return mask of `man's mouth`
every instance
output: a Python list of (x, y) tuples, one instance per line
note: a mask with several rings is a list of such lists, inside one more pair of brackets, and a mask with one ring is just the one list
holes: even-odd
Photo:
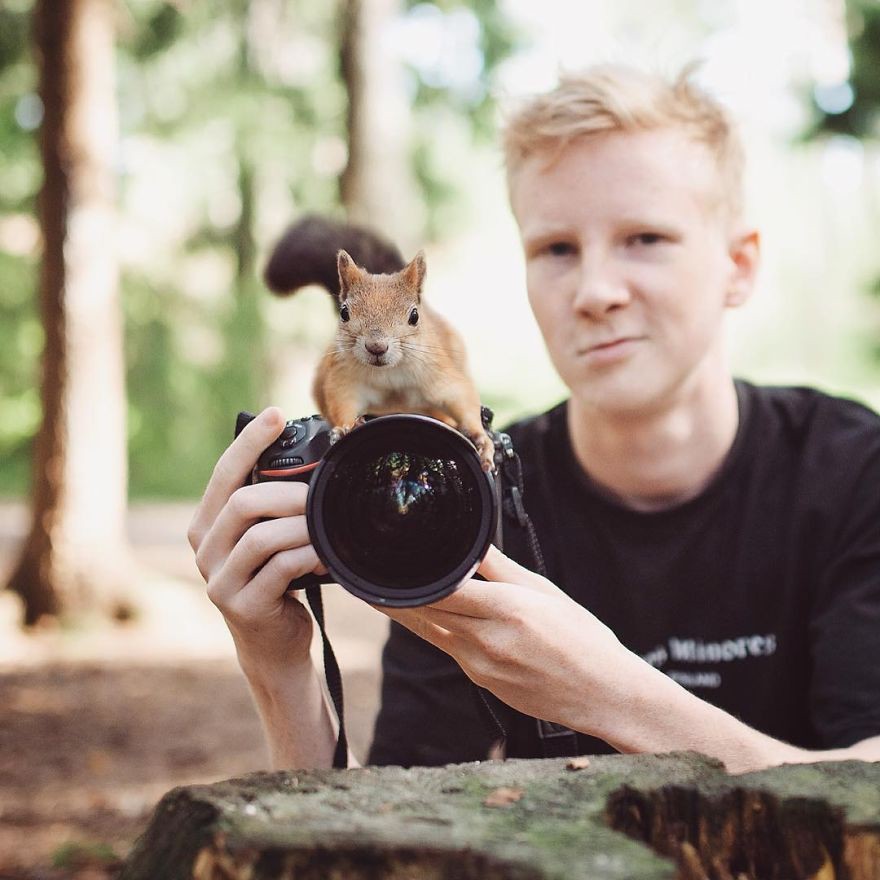
[(616, 338), (603, 342), (594, 343), (583, 347), (578, 350), (578, 355), (599, 363), (611, 362), (616, 360), (620, 357), (624, 357), (645, 337), (639, 336), (626, 336)]
[(617, 347), (619, 347), (631, 342), (637, 341), (640, 337), (619, 337), (608, 341), (593, 344), (581, 349), (580, 353), (585, 354), (589, 354), (594, 352), (609, 351)]

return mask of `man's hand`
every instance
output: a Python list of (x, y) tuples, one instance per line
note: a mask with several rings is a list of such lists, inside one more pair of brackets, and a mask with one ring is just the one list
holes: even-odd
[(310, 657), (312, 622), (309, 613), (298, 600), (287, 594), (289, 581), (309, 572), (325, 573), (309, 540), (305, 515), (307, 485), (278, 481), (244, 486), (261, 452), (279, 436), (285, 424), (281, 411), (271, 407), (247, 425), (219, 459), (187, 533), (200, 571), (207, 582), (208, 595), (221, 611), (232, 634), (240, 663), (248, 681), (262, 720), (273, 768), (331, 767), (336, 736), (317, 673)]
[(518, 565), (493, 546), (478, 570), (488, 581), (469, 580), (451, 595), (431, 605), (408, 609), (381, 608), (384, 612), (436, 646), (453, 656), (469, 677), (521, 712), (588, 732), (598, 731), (615, 700), (625, 694), (626, 672), (634, 656), (622, 646), (612, 631), (548, 580)]
[(543, 577), (524, 569), (492, 546), (479, 571), (489, 582), (470, 580), (451, 595), (431, 605), (409, 609), (380, 609), (454, 658), (469, 677), (518, 711), (600, 737), (621, 752), (698, 751), (722, 760), (731, 773), (747, 772), (784, 763), (851, 759), (880, 760), (880, 737), (870, 738), (846, 749), (807, 751), (770, 738), (699, 698), (625, 648), (605, 625)]
[(249, 678), (262, 679), (308, 665), (312, 628), (311, 617), (301, 603), (286, 593), (290, 580), (310, 572), (324, 572), (308, 536), (305, 514), (306, 484), (276, 481), (244, 486), (261, 452), (277, 438), (285, 424), (279, 409), (270, 407), (249, 423), (219, 459), (187, 532), (199, 570), (207, 583), (207, 594), (221, 612), (232, 634), (243, 669)]

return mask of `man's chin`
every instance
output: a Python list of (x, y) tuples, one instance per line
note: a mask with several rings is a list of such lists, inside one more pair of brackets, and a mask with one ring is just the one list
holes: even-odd
[(654, 408), (661, 393), (655, 382), (648, 383), (643, 376), (636, 377), (619, 375), (614, 377), (609, 375), (600, 378), (580, 379), (571, 383), (567, 383), (573, 397), (582, 407), (620, 418), (640, 416)]

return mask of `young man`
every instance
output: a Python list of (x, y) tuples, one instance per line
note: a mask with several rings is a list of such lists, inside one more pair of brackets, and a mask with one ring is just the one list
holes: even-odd
[[(849, 758), (880, 759), (880, 419), (865, 408), (804, 389), (761, 389), (732, 379), (724, 356), (723, 313), (749, 299), (758, 263), (758, 234), (744, 225), (741, 208), (741, 148), (722, 108), (684, 78), (672, 84), (622, 68), (601, 68), (564, 80), (555, 91), (531, 101), (512, 118), (505, 133), (510, 196), (525, 248), (529, 300), (554, 363), (572, 394), (567, 402), (510, 430), (525, 467), (526, 498), (547, 562), (547, 580), (493, 549), (480, 569), (489, 582), (472, 581), (432, 607), (384, 611), (395, 620), (384, 657), (383, 699), (370, 760), (377, 763), (433, 764), (485, 758), (493, 737), (480, 721), (466, 676), (496, 694), (510, 757), (540, 756), (537, 717), (576, 730), (579, 750), (660, 751), (692, 749), (717, 757), (734, 773), (780, 763)], [(308, 655), (309, 615), (283, 593), (290, 578), (319, 567), (304, 524), (305, 487), (269, 483), (237, 490), (259, 453), (282, 428), (281, 413), (267, 409), (223, 455), (192, 524), (190, 538), (211, 596), (226, 616), (279, 766), (329, 765), (333, 744), (332, 724)], [(504, 545), (510, 556), (529, 562), (520, 540), (512, 533)]]

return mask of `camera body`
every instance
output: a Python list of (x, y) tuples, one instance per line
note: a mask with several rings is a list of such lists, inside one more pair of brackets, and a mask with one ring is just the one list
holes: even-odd
[[(431, 417), (415, 414), (365, 416), (364, 423), (330, 445), (330, 426), (318, 415), (288, 421), (280, 435), (260, 456), (251, 474), (251, 483), (279, 480), (309, 483), (306, 513), (311, 543), (330, 574), (321, 578), (311, 574), (290, 583), (293, 590), (332, 580), (370, 603), (404, 607), (436, 602), (474, 574), (491, 542), (501, 547), (503, 499), (503, 472), (513, 453), (508, 436), (491, 430), (492, 411), (483, 407), (483, 422), (495, 446), (495, 475), (484, 473), (476, 448), (462, 433)], [(242, 411), (236, 422), (236, 436), (254, 416)]]
[[(330, 448), (330, 426), (320, 415), (316, 414), (287, 421), (281, 434), (260, 456), (252, 472), (251, 484), (271, 480), (309, 482), (313, 472)], [(483, 424), (494, 445), (495, 477), (501, 474), (504, 461), (513, 455), (509, 435), (493, 430), (491, 426), (494, 415), (488, 407), (482, 406), (481, 413)], [(247, 424), (255, 418), (254, 414), (242, 410), (237, 417), (235, 431), (236, 437)], [(427, 419), (428, 417), (407, 414), (407, 418)], [(368, 422), (377, 417), (366, 415), (363, 421)]]
[[(252, 472), (251, 482), (255, 483), (276, 480), (303, 482), (308, 483), (313, 472), (330, 447), (330, 427), (318, 414), (298, 419), (287, 421), (281, 434), (260, 456)], [(251, 413), (239, 412), (236, 423), (235, 436), (255, 417)]]

